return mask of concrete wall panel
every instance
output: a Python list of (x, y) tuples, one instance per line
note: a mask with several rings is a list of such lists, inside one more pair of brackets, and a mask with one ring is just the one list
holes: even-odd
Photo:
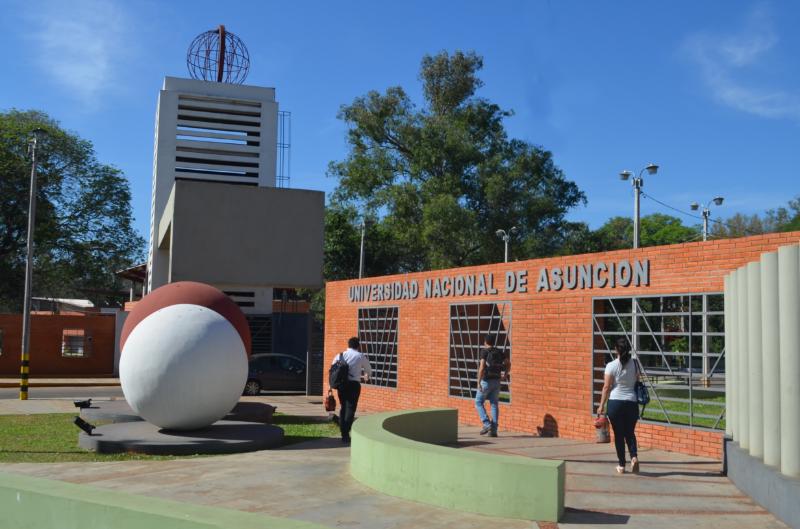
[(170, 282), (188, 280), (224, 285), (246, 285), (264, 287), (294, 287), (317, 288), (322, 284), (323, 237), (324, 215), (324, 193), (315, 191), (262, 187), (243, 186), (221, 183), (177, 180), (174, 185), (174, 211), (172, 220), (171, 269)]

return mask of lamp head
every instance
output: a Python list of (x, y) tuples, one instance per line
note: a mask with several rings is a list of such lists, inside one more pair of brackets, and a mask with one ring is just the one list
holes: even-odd
[(623, 170), (623, 171), (619, 173), (620, 179), (623, 181), (627, 181), (630, 177), (632, 174), (631, 172), (627, 170)]
[(718, 196), (713, 199), (714, 204), (718, 206), (722, 205), (724, 199), (722, 196)]
[(696, 202), (692, 202), (690, 205), (691, 210), (693, 211), (697, 211), (699, 208), (699, 204)]
[(73, 401), (75, 406), (76, 407), (82, 409), (91, 407), (91, 403), (92, 399), (90, 398), (91, 399), (81, 400), (77, 400)]
[(509, 233), (513, 235), (514, 234), (515, 234), (520, 230), (515, 226), (514, 226), (510, 228)]
[(79, 416), (76, 416), (73, 422), (76, 426), (90, 436), (92, 435), (92, 431), (97, 427), (84, 420)]
[(505, 234), (504, 230), (500, 229), (499, 229), (495, 232), (497, 236), (502, 238), (503, 236), (504, 238)]
[(659, 168), (659, 166), (655, 164), (651, 163), (650, 164), (646, 166), (646, 168), (647, 172), (651, 175), (655, 175), (657, 172)]
[(37, 142), (43, 139), (48, 133), (46, 129), (40, 127), (36, 127), (31, 131), (30, 142)]

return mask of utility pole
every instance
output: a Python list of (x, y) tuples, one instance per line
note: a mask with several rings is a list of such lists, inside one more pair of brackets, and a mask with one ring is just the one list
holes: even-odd
[(22, 330), (20, 381), (20, 391), (19, 396), (20, 400), (28, 400), (28, 395), (30, 328), (30, 312), (32, 281), (34, 244), (33, 239), (35, 222), (37, 187), (36, 173), (37, 163), (36, 155), (40, 135), (44, 133), (44, 129), (38, 128), (33, 131), (29, 146), (29, 151), (31, 155), (31, 165), (27, 241), (25, 284)]

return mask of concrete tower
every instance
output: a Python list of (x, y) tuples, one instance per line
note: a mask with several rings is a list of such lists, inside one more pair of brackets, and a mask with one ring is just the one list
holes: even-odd
[[(188, 58), (202, 61), (189, 68), (194, 77), (199, 68), (201, 80), (166, 77), (159, 95), (156, 119), (147, 285), (148, 292), (168, 283), (181, 280), (193, 280), (211, 284), (227, 293), (247, 314), (267, 314), (272, 312), (272, 287), (316, 287), (321, 285), (323, 193), (319, 192), (275, 188), (276, 168), (278, 105), (275, 99), (275, 89), (208, 80), (207, 71), (220, 81), (234, 74), (225, 62), (233, 51), (229, 48), (204, 48)], [(218, 43), (231, 38), (220, 25)], [(220, 64), (207, 64), (215, 56), (220, 57)]]

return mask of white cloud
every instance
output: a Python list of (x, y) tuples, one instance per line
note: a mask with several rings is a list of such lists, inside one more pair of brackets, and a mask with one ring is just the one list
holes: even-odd
[(118, 81), (120, 62), (127, 56), (126, 41), (128, 36), (129, 18), (122, 5), (106, 0), (78, 0), (67, 2), (53, 1), (35, 6), (36, 13), (29, 13), (29, 21), (32, 27), (31, 35), (35, 46), (35, 55), (40, 67), (57, 83), (86, 105), (97, 106), (97, 95), (114, 88)]
[(753, 81), (753, 73), (760, 74), (759, 67), (762, 61), (775, 47), (779, 40), (766, 9), (761, 5), (751, 13), (746, 21), (744, 29), (734, 34), (722, 35), (705, 32), (693, 35), (684, 40), (684, 48), (700, 68), (702, 77), (716, 101), (741, 111), (767, 118), (786, 118), (800, 120), (800, 97), (794, 92), (790, 92), (780, 88), (760, 85)]

